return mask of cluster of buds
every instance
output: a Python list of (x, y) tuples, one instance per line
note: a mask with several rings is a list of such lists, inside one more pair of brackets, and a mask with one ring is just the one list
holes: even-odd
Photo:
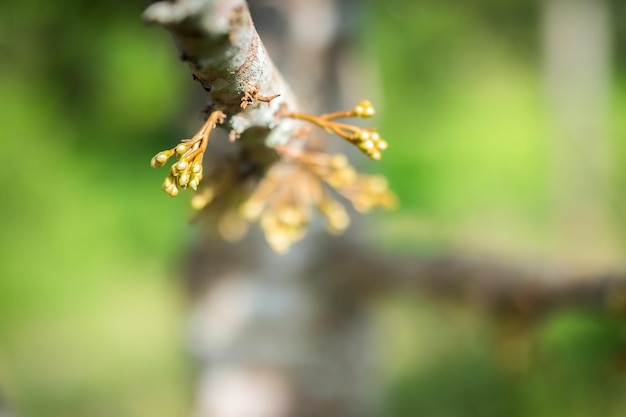
[(378, 175), (359, 175), (354, 182), (342, 184), (335, 187), (338, 193), (351, 202), (356, 210), (363, 213), (368, 212), (374, 208), (379, 207), (387, 209), (394, 208), (397, 204), (397, 199), (394, 193), (389, 190), (387, 181), (385, 177)]
[(193, 138), (181, 140), (181, 143), (174, 148), (160, 152), (153, 157), (150, 164), (154, 168), (159, 168), (165, 165), (171, 157), (176, 156), (177, 161), (171, 165), (170, 172), (166, 178), (162, 186), (163, 190), (169, 195), (173, 197), (177, 196), (180, 189), (191, 188), (196, 191), (203, 176), (203, 171), (202, 160), (207, 147), (210, 133), (218, 123), (222, 123), (225, 116), (223, 112), (218, 110), (211, 113), (207, 120), (197, 134)]
[(350, 220), (344, 206), (332, 198), (329, 188), (333, 188), (347, 199), (360, 211), (366, 211), (375, 206), (390, 207), (395, 206), (395, 196), (388, 190), (385, 181), (380, 177), (359, 176), (344, 155), (333, 155), (299, 151), (295, 153), (286, 148), (278, 149), (286, 157), (284, 161), (273, 166), (260, 183), (255, 191), (241, 207), (240, 214), (248, 221), (259, 221), (269, 244), (278, 253), (285, 253), (293, 243), (301, 240), (312, 215), (312, 209), (316, 207), (325, 218), (325, 226), (330, 233), (341, 234), (349, 224)]
[(318, 199), (319, 185), (315, 184), (310, 174), (299, 167), (285, 160), (273, 166), (261, 181), (256, 189), (240, 209), (241, 216), (249, 221), (259, 221), (269, 245), (278, 253), (285, 253), (293, 243), (304, 237), (306, 227), (311, 217), (311, 207)]
[(341, 154), (332, 155), (320, 153), (301, 153), (293, 157), (343, 197), (350, 201), (356, 210), (360, 212), (367, 212), (376, 207), (389, 209), (395, 207), (397, 203), (396, 195), (389, 190), (387, 181), (383, 176), (375, 175), (359, 175), (356, 171), (348, 162), (347, 158)]
[(220, 235), (224, 240), (232, 242), (239, 240), (244, 236), (248, 228), (248, 222), (239, 214), (239, 207), (249, 194), (250, 178), (242, 177), (240, 169), (240, 160), (227, 158), (215, 159), (205, 173), (203, 183), (194, 194), (191, 200), (191, 207), (197, 211), (196, 219), (214, 221)]
[[(384, 177), (359, 175), (343, 154), (335, 155), (306, 151), (285, 145), (275, 149), (284, 159), (271, 167), (249, 196), (247, 192), (250, 178), (242, 178), (238, 165), (217, 167), (205, 173), (207, 178), (200, 188), (200, 183), (203, 178), (203, 160), (211, 131), (224, 121), (225, 114), (217, 109), (211, 113), (202, 127), (192, 138), (182, 140), (176, 147), (158, 153), (152, 158), (151, 167), (158, 168), (164, 166), (171, 158), (176, 157), (163, 184), (163, 190), (172, 197), (177, 196), (181, 189), (191, 188), (197, 192), (192, 199), (192, 206), (199, 211), (216, 216), (218, 232), (227, 240), (232, 241), (242, 238), (248, 228), (249, 222), (258, 221), (270, 246), (278, 253), (285, 253), (293, 243), (302, 239), (316, 208), (324, 217), (326, 229), (332, 234), (341, 234), (348, 226), (350, 221), (346, 208), (332, 197), (331, 189), (350, 202), (357, 211), (364, 212), (376, 207), (392, 208), (396, 202), (395, 195), (388, 190)], [(363, 100), (351, 110), (314, 116), (282, 110), (280, 116), (303, 120), (336, 134), (357, 146), (360, 150), (374, 160), (381, 159), (381, 152), (387, 148), (387, 144), (374, 128), (363, 128), (339, 122), (338, 118), (369, 118), (376, 113), (369, 101)], [(269, 103), (278, 96), (261, 96), (257, 85), (242, 97), (240, 106), (244, 109), (259, 102)], [(210, 204), (211, 210), (205, 210)]]
[(173, 197), (177, 196), (180, 189), (185, 189), (189, 187), (196, 190), (202, 178), (202, 158), (184, 156), (189, 150), (187, 143), (180, 143), (173, 151), (169, 150), (161, 152), (155, 156), (151, 162), (152, 167), (156, 168), (161, 167), (174, 153), (177, 157), (178, 161), (171, 166), (170, 173), (166, 178), (162, 186), (163, 190), (169, 195)]
[(375, 128), (364, 128), (344, 123), (338, 122), (334, 119), (343, 118), (367, 118), (371, 117), (375, 114), (375, 110), (372, 105), (368, 100), (363, 100), (351, 110), (324, 114), (320, 116), (315, 116), (302, 113), (286, 112), (284, 116), (307, 121), (341, 137), (358, 147), (364, 153), (374, 160), (379, 160), (381, 157), (381, 152), (385, 150), (388, 146), (387, 142), (381, 138)]

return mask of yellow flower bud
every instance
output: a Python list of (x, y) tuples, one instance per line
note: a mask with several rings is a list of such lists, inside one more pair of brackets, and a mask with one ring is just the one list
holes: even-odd
[(261, 214), (265, 205), (262, 202), (254, 199), (250, 199), (245, 203), (241, 206), (240, 211), (241, 215), (248, 220), (254, 220), (258, 218)]
[(342, 234), (349, 225), (350, 221), (349, 216), (342, 207), (341, 210), (337, 210), (330, 213), (327, 218), (326, 229), (331, 233), (336, 234)]
[(151, 161), (151, 166), (154, 168), (159, 168), (163, 166), (173, 154), (174, 153), (170, 150), (166, 150), (168, 151), (164, 151), (160, 152), (153, 157)]
[(375, 148), (374, 147), (374, 142), (371, 140), (367, 140), (366, 141), (365, 140), (361, 146), (362, 148), (363, 149), (367, 150)]
[(286, 225), (295, 226), (302, 225), (304, 218), (304, 214), (302, 211), (295, 207), (288, 206), (283, 208), (278, 212), (278, 216), (281, 222), (285, 223)]
[(380, 160), (381, 158), (381, 153), (378, 151), (372, 151), (372, 152), (367, 155), (369, 155), (371, 159), (376, 160)]
[(191, 202), (192, 207), (196, 210), (200, 210), (207, 206), (213, 199), (214, 195), (214, 190), (210, 187), (204, 187), (201, 191), (197, 193), (192, 197)]
[(181, 187), (182, 188), (186, 188), (189, 182), (189, 177), (188, 173), (184, 172), (178, 177), (178, 183)]
[(342, 154), (335, 154), (337, 155), (333, 155), (330, 165), (334, 168), (336, 169), (340, 169), (346, 167), (348, 164), (348, 160), (346, 156)]
[(354, 111), (355, 115), (359, 117), (371, 117), (375, 114), (375, 110), (369, 100), (363, 100), (355, 107), (353, 111)]
[(278, 226), (278, 221), (276, 217), (273, 212), (266, 212), (262, 215), (261, 219), (260, 224), (261, 222), (261, 227), (266, 231), (275, 230)]
[(268, 243), (272, 248), (276, 252), (280, 254), (284, 254), (288, 252), (289, 249), (292, 242), (288, 238), (286, 234), (281, 231), (273, 231), (266, 234), (266, 239)]
[(377, 193), (381, 193), (387, 190), (388, 186), (388, 183), (386, 178), (382, 176), (372, 176), (369, 178), (369, 182), (370, 188), (371, 190)]
[(187, 169), (189, 165), (187, 161), (183, 160), (182, 160), (174, 164), (176, 170), (181, 171), (181, 172), (186, 170)]
[(175, 185), (175, 179), (172, 175), (168, 175), (165, 180), (163, 184), (164, 189)]
[(182, 155), (188, 151), (189, 147), (185, 144), (181, 143), (176, 148), (176, 152), (178, 155)]
[(167, 178), (163, 185), (163, 190), (169, 195), (173, 197), (177, 196), (179, 191), (177, 186), (176, 185), (172, 183), (168, 183), (168, 182)]

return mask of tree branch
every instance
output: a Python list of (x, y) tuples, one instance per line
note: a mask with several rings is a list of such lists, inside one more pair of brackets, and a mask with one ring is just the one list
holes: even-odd
[(473, 257), (457, 253), (449, 253), (436, 256), (396, 256), (366, 247), (357, 242), (343, 242), (325, 244), (318, 255), (323, 263), (313, 260), (312, 264), (325, 268), (324, 272), (343, 282), (350, 292), (371, 298), (379, 297), (383, 294), (422, 294), (467, 302), (492, 313), (511, 313), (531, 317), (538, 317), (554, 309), (573, 307), (607, 312), (619, 315), (626, 315), (626, 272), (618, 269), (610, 271), (583, 272), (563, 265), (550, 265), (543, 263), (519, 263), (497, 260), (492, 256)]
[[(386, 180), (377, 176), (359, 176), (343, 155), (328, 155), (312, 149), (305, 139), (308, 124), (316, 125), (352, 143), (372, 159), (381, 159), (381, 152), (389, 146), (375, 129), (358, 127), (334, 120), (339, 118), (370, 117), (376, 112), (370, 102), (364, 99), (351, 110), (330, 113), (317, 117), (302, 113), (293, 94), (271, 61), (253, 25), (245, 0), (179, 0), (174, 2), (162, 1), (150, 5), (144, 13), (144, 20), (163, 25), (171, 32), (180, 51), (180, 56), (188, 65), (194, 77), (208, 94), (207, 122), (194, 137), (182, 140), (178, 146), (158, 153), (150, 163), (156, 168), (163, 167), (174, 155), (177, 160), (163, 184), (164, 191), (174, 198), (184, 188), (199, 189), (192, 205), (209, 216), (218, 216), (217, 229), (229, 241), (242, 237), (249, 221), (259, 220), (269, 243), (275, 251), (283, 253), (304, 236), (306, 227), (312, 218), (312, 208), (317, 208), (326, 218), (326, 227), (332, 233), (341, 233), (348, 225), (349, 219), (343, 206), (335, 201), (329, 191), (333, 189), (362, 212), (377, 206), (388, 207), (395, 204), (395, 196), (388, 191)], [(241, 149), (234, 163), (224, 167), (224, 161), (218, 161), (208, 175), (203, 168), (203, 159), (211, 130), (218, 125), (229, 130), (231, 140), (240, 139)], [(205, 177), (202, 189), (197, 188)]]
[[(143, 15), (144, 20), (165, 26), (171, 33), (180, 52), (180, 56), (188, 65), (194, 77), (209, 96), (209, 112), (217, 108), (227, 115), (226, 123), (233, 135), (240, 136), (247, 130), (254, 130), (257, 134), (244, 143), (256, 143), (260, 133), (268, 147), (285, 145), (303, 123), (289, 118), (277, 118), (276, 114), (283, 105), (292, 110), (298, 108), (295, 97), (273, 64), (254, 27), (246, 2), (242, 0), (181, 0), (174, 2), (161, 1), (148, 6)], [(245, 94), (255, 89), (263, 96), (281, 94), (266, 105), (253, 106), (243, 110), (241, 104)]]

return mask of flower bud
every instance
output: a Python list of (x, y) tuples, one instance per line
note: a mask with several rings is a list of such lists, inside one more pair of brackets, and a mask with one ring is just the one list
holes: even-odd
[(189, 148), (187, 144), (181, 143), (176, 148), (176, 152), (178, 155), (182, 155), (187, 152)]
[(371, 159), (376, 160), (380, 160), (381, 158), (381, 153), (378, 151), (373, 151), (370, 153), (368, 153)]
[(165, 192), (169, 195), (173, 197), (177, 196), (179, 191), (177, 186), (174, 184), (169, 182), (167, 177), (162, 187)]
[(184, 171), (188, 168), (189, 165), (187, 161), (183, 160), (182, 160), (173, 165), (177, 168), (175, 169), (181, 172)]
[(371, 117), (375, 114), (375, 110), (369, 100), (362, 100), (354, 109), (355, 115), (359, 117)]
[(178, 178), (178, 183), (181, 187), (182, 188), (186, 188), (189, 182), (189, 175), (187, 172), (183, 172)]
[[(196, 210), (200, 210), (207, 206), (213, 199), (214, 195), (214, 190), (210, 187), (204, 187), (201, 191), (197, 193), (192, 197), (191, 202), (192, 207)], [(190, 185), (191, 187), (191, 182)]]
[(160, 152), (153, 157), (151, 161), (151, 166), (154, 168), (159, 168), (163, 166), (173, 154), (174, 153), (170, 150), (166, 150), (168, 151), (164, 151)]
[(342, 154), (337, 154), (332, 157), (330, 164), (333, 168), (338, 169), (345, 168), (348, 164), (348, 160), (346, 156)]
[(241, 215), (248, 220), (255, 220), (260, 216), (262, 212), (264, 207), (264, 203), (255, 199), (250, 199), (240, 207), (240, 211)]
[(371, 140), (367, 140), (363, 142), (361, 146), (363, 150), (364, 149), (367, 150), (375, 148), (374, 147), (374, 142)]
[(175, 185), (175, 179), (172, 175), (168, 175), (165, 180), (163, 184), (164, 189), (172, 186)]

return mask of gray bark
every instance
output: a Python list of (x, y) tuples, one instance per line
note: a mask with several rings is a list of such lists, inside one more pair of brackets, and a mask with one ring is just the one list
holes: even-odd
[[(269, 57), (255, 29), (245, 0), (208, 0), (204, 1), (190, 0), (181, 0), (176, 2), (161, 1), (148, 6), (143, 16), (146, 21), (163, 25), (171, 32), (179, 49), (181, 58), (187, 63), (194, 77), (207, 93), (209, 99), (208, 110), (221, 109), (227, 116), (227, 127), (239, 136), (249, 130), (255, 132), (255, 136), (244, 141), (244, 145), (257, 144), (260, 134), (268, 148), (287, 143), (301, 123), (289, 118), (277, 118), (276, 114), (282, 105), (294, 111), (298, 109), (296, 99)], [(266, 105), (252, 106), (244, 111), (240, 106), (243, 95), (258, 86), (261, 96), (281, 95)]]

